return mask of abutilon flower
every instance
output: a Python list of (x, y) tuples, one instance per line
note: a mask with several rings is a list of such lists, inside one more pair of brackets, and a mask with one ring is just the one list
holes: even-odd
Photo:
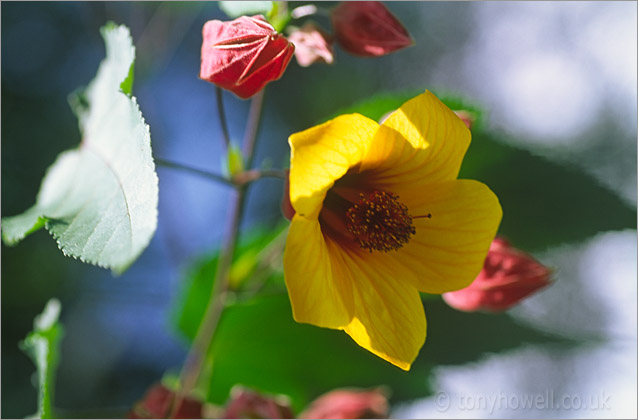
[(463, 157), (469, 145), (471, 135), (464, 123), (431, 93), (426, 92), (404, 104), (381, 125), (359, 114), (344, 115), (289, 137), (291, 160), (289, 179), (289, 198), (295, 212), (289, 230), (284, 257), (284, 272), (295, 321), (344, 330), (363, 348), (407, 371), (425, 342), (426, 322), (419, 291), (438, 294), (466, 287), (475, 279), (481, 268), (502, 216), (501, 208), (497, 198), (488, 187), (477, 181), (456, 179)]
[(485, 260), (483, 269), (473, 283), (464, 289), (443, 294), (443, 299), (451, 306), (457, 309), (470, 312), (477, 311), (499, 312), (510, 308), (525, 298), (550, 284), (551, 270), (543, 265), (527, 254), (511, 246), (509, 242), (502, 238), (496, 238), (493, 242)]
[(382, 56), (414, 44), (411, 36), (398, 19), (392, 15), (388, 9), (379, 1), (343, 1), (331, 13), (332, 26), (337, 41), (344, 50), (354, 55), (366, 57)]
[(242, 16), (232, 21), (226, 22), (215, 20), (207, 21), (203, 29), (203, 40), (201, 56), (200, 78), (206, 80), (232, 92), (242, 98), (249, 98), (261, 90), (267, 83), (280, 78), (283, 74), (294, 52), (294, 45), (281, 35), (275, 31), (273, 27), (260, 16)]

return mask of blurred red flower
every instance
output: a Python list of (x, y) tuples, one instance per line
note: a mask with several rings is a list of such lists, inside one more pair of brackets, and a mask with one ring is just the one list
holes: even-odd
[(201, 59), (200, 78), (206, 80), (232, 92), (242, 98), (248, 98), (256, 94), (268, 83), (281, 77), (287, 66), (294, 52), (294, 45), (281, 35), (275, 31), (273, 27), (260, 16), (242, 16), (232, 21), (226, 22), (215, 20), (207, 21), (203, 29), (203, 41), (201, 53)]
[(128, 414), (127, 418), (140, 419), (167, 418), (172, 415), (172, 418), (180, 419), (197, 418), (202, 418), (202, 403), (189, 397), (185, 397), (181, 402), (179, 409), (174, 413), (170, 413), (172, 412), (176, 394), (159, 383), (152, 386), (147, 392), (142, 400), (138, 402)]
[(344, 50), (354, 55), (369, 57), (385, 55), (413, 44), (413, 40), (405, 28), (389, 11), (381, 2), (371, 1), (347, 1), (339, 4), (333, 11), (331, 15), (333, 28), (337, 41)]
[(469, 312), (482, 310), (492, 312), (497, 312), (505, 310), (513, 306), (523, 299), (542, 288), (550, 284), (551, 270), (540, 263), (527, 254), (514, 248), (505, 239), (495, 238), (491, 245), (481, 272), (471, 285), (463, 289), (443, 294), (443, 299), (453, 308)]
[(344, 389), (331, 391), (321, 396), (311, 403), (305, 411), (300, 414), (299, 418), (310, 419), (352, 419), (375, 418), (387, 418), (389, 411), (389, 407), (386, 395), (380, 388), (369, 390), (353, 390)]
[(294, 417), (288, 403), (280, 398), (261, 395), (255, 391), (240, 387), (235, 387), (231, 392), (231, 399), (227, 405), (224, 414), (221, 418), (234, 419), (248, 418), (257, 419), (290, 419)]

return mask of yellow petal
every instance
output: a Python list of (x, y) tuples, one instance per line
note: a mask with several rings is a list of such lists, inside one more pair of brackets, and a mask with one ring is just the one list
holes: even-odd
[(428, 182), (456, 179), (463, 158), (470, 143), (471, 134), (461, 119), (431, 93), (427, 91), (405, 103), (383, 123), (373, 140), (371, 146), (360, 167), (360, 171), (371, 170), (369, 181), (382, 189), (391, 190), (399, 183), (410, 183), (415, 186)]
[(327, 190), (352, 167), (358, 165), (370, 146), (371, 141), (379, 127), (376, 122), (358, 114), (351, 114), (341, 116), (320, 125), (290, 136), (289, 141), (291, 148), (290, 185), (290, 197), (292, 205), (296, 213), (307, 218), (316, 219), (319, 213)]
[(471, 180), (455, 180), (429, 185), (419, 193), (405, 189), (396, 192), (407, 206), (412, 216), (431, 214), (431, 218), (413, 218), (416, 233), (406, 245), (397, 251), (379, 255), (379, 263), (396, 266), (397, 277), (409, 281), (421, 291), (429, 293), (442, 293), (467, 287), (476, 277), (481, 270), (490, 245), (495, 235), (502, 217), (502, 211), (497, 197), (485, 184)]
[(320, 226), (317, 220), (312, 221), (295, 214), (290, 227), (283, 259), (285, 279), (293, 311), (294, 319), (298, 322), (308, 323), (328, 328), (340, 328), (348, 324), (352, 320), (353, 308), (352, 286), (348, 279), (343, 277), (338, 266), (334, 272), (329, 251), (322, 235)]
[(343, 252), (343, 260), (353, 280), (354, 310), (354, 317), (351, 323), (344, 329), (358, 344), (371, 352), (404, 370), (409, 370), (425, 341), (426, 331), (426, 320), (420, 296), (416, 288), (395, 275), (393, 266), (379, 264), (374, 253), (361, 250)]

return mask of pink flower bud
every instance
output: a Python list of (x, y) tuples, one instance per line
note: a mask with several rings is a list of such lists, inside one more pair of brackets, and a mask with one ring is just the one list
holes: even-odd
[(473, 114), (467, 111), (463, 110), (457, 110), (453, 112), (464, 122), (468, 129), (472, 129), (471, 128), (474, 122), (475, 118)]
[(202, 418), (202, 403), (189, 397), (184, 398), (176, 412), (172, 413), (173, 408), (176, 396), (174, 392), (159, 384), (155, 384), (146, 393), (143, 400), (138, 402), (128, 414), (127, 418), (139, 419), (168, 418), (172, 415), (177, 419)]
[(510, 246), (508, 242), (501, 238), (496, 238), (491, 245), (482, 270), (473, 283), (466, 288), (456, 291), (443, 294), (443, 299), (452, 307), (460, 310), (469, 312), (482, 310), (492, 312), (500, 312), (513, 306), (523, 299), (542, 288), (550, 284), (551, 270), (540, 263), (527, 254)]
[(294, 45), (281, 35), (277, 33), (271, 25), (264, 20), (262, 16), (242, 16), (232, 21), (226, 22), (215, 20), (207, 21), (203, 29), (203, 40), (201, 58), (200, 78), (213, 83), (223, 88), (231, 91), (241, 98), (249, 98), (258, 92), (269, 82), (280, 78), (285, 70), (294, 52)]
[(308, 22), (299, 29), (291, 33), (288, 38), (295, 46), (295, 51), (294, 53), (298, 63), (302, 67), (307, 67), (316, 62), (322, 62), (332, 64), (334, 60), (332, 46), (332, 40), (330, 36), (320, 28), (312, 22)]
[(308, 408), (300, 414), (299, 418), (310, 419), (352, 419), (375, 418), (387, 418), (389, 413), (389, 408), (387, 398), (382, 389), (377, 388), (370, 390), (349, 390), (345, 389), (332, 391), (321, 396), (310, 404)]
[(240, 387), (234, 387), (231, 393), (231, 399), (222, 418), (233, 419), (249, 418), (254, 419), (290, 419), (294, 417), (288, 403), (281, 398), (264, 396), (254, 391)]
[(413, 40), (405, 28), (389, 11), (381, 2), (371, 1), (346, 1), (339, 4), (332, 12), (332, 25), (337, 40), (343, 49), (354, 55), (368, 57), (385, 55), (413, 44)]

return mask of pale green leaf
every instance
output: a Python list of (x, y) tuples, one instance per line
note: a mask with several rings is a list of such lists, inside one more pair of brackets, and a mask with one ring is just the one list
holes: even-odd
[(23, 213), (14, 217), (2, 219), (2, 239), (6, 245), (14, 245), (21, 241), (27, 235), (44, 227), (46, 219), (40, 216), (40, 210), (36, 205)]
[(53, 418), (52, 407), (56, 371), (59, 360), (59, 343), (62, 337), (63, 331), (61, 326), (58, 322), (61, 307), (60, 302), (56, 299), (51, 299), (47, 304), (43, 312), (34, 319), (34, 328), (20, 344), (20, 348), (31, 357), (37, 368), (38, 390), (38, 410), (34, 417), (41, 418)]
[(62, 153), (48, 170), (40, 189), (35, 206), (20, 215), (2, 219), (2, 234), (5, 244), (13, 245), (33, 231), (43, 226), (53, 235), (64, 254), (121, 273), (135, 260), (146, 247), (155, 231), (157, 222), (158, 182), (151, 151), (150, 132), (139, 109), (136, 99), (130, 95), (135, 50), (127, 27), (110, 24), (101, 29), (106, 45), (107, 57), (101, 64), (95, 78), (85, 90), (72, 95), (71, 99), (84, 139), (78, 148)]
[(220, 1), (219, 4), (220, 9), (230, 17), (235, 18), (245, 15), (255, 15), (260, 14), (267, 16), (273, 8), (273, 1)]

